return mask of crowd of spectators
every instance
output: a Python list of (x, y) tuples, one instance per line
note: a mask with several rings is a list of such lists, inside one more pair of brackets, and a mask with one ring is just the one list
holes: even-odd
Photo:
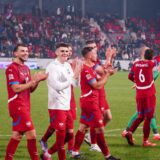
[(63, 41), (72, 44), (75, 54), (79, 55), (82, 47), (87, 39), (96, 39), (99, 44), (101, 39), (105, 39), (102, 37), (100, 30), (93, 26), (94, 21), (86, 18), (82, 18), (81, 16), (74, 14), (73, 10), (63, 10), (60, 8), (58, 8), (56, 14), (49, 16), (43, 16), (32, 14), (14, 14), (10, 6), (6, 12), (6, 13), (0, 15), (0, 57), (12, 57), (12, 50), (15, 44), (22, 42), (29, 45), (30, 55), (31, 57), (44, 58), (54, 57), (55, 43)]
[(160, 24), (160, 20), (148, 20), (140, 18), (129, 18), (125, 21), (120, 19), (118, 16), (107, 14), (97, 14), (93, 16), (87, 16), (87, 18), (82, 17), (80, 14), (77, 14), (72, 6), (68, 6), (67, 9), (57, 8), (56, 14), (49, 15), (47, 14), (42, 16), (36, 9), (32, 10), (32, 13), (22, 14), (15, 14), (12, 9), (12, 5), (9, 5), (5, 8), (4, 13), (0, 14), (0, 57), (11, 57), (13, 48), (16, 43), (20, 43), (22, 42), (28, 44), (30, 52), (30, 57), (39, 58), (50, 58), (54, 56), (55, 44), (62, 41), (72, 44), (74, 52), (74, 56), (80, 56), (80, 51), (86, 40), (91, 39), (96, 40), (100, 51), (99, 54), (101, 58), (105, 58), (105, 50), (108, 45), (114, 45), (118, 51), (116, 59), (120, 60), (122, 59), (127, 60), (133, 60), (138, 57), (139, 48), (143, 45), (147, 44), (147, 45), (155, 50), (157, 54), (159, 53), (160, 41), (160, 30), (158, 27)]
[(116, 15), (112, 15), (108, 14), (104, 15), (98, 14), (95, 17), (95, 18), (102, 29), (110, 39), (110, 43), (111, 42), (117, 46), (118, 52), (117, 59), (123, 59), (132, 60), (136, 59), (139, 55), (139, 50), (141, 46), (146, 45), (151, 48), (155, 49), (156, 54), (159, 54), (160, 46), (160, 27), (159, 29), (160, 23), (160, 17), (155, 19), (151, 19), (137, 18), (135, 17), (129, 18), (125, 21), (121, 19)]

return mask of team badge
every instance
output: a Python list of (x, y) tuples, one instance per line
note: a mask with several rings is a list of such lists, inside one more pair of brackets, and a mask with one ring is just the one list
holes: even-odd
[(67, 68), (67, 73), (70, 74), (70, 70), (68, 69)]
[(87, 79), (90, 79), (91, 77), (90, 73), (89, 75), (88, 73), (86, 76)]

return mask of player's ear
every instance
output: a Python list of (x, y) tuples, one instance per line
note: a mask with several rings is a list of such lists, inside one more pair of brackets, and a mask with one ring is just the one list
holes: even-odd
[(58, 56), (59, 50), (60, 49), (56, 49), (55, 51), (55, 55)]
[(17, 52), (15, 52), (17, 51), (13, 52), (13, 57), (17, 57)]

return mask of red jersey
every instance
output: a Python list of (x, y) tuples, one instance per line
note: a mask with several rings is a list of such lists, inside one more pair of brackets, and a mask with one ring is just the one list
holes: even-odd
[(136, 86), (136, 94), (137, 98), (142, 97), (151, 96), (155, 94), (156, 92), (154, 83), (153, 74), (153, 67), (156, 66), (156, 61), (152, 60), (140, 60), (134, 63), (128, 76), (128, 77), (131, 81), (135, 82)]
[(70, 105), (70, 109), (72, 116), (73, 120), (77, 119), (76, 118), (76, 103), (74, 93), (74, 89), (72, 84), (71, 86), (71, 96)]
[(160, 56), (157, 56), (153, 58), (158, 62), (156, 63), (160, 63)]
[(84, 65), (82, 70), (81, 73), (80, 78), (81, 94), (81, 98), (83, 97), (85, 98), (86, 96), (87, 100), (92, 101), (99, 101), (98, 99), (99, 95), (99, 91), (98, 90), (93, 88), (91, 85), (95, 80), (96, 82), (96, 73), (93, 69), (92, 67), (88, 67), (87, 65)]
[(76, 103), (74, 93), (74, 89), (72, 84), (71, 86), (71, 96), (70, 105), (71, 109), (75, 109), (76, 107)]
[(11, 64), (10, 64), (6, 70), (7, 87), (8, 93), (8, 104), (10, 113), (10, 115), (12, 111), (18, 109), (23, 109), (27, 111), (30, 111), (30, 89), (27, 89), (21, 92), (17, 93), (16, 93), (12, 90), (11, 85), (16, 84), (24, 84), (30, 81), (31, 79), (30, 71), (28, 67), (25, 65), (21, 65), (14, 62)]

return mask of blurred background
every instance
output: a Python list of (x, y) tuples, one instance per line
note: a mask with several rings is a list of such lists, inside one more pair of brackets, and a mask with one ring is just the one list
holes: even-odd
[(26, 0), (0, 0), (0, 57), (12, 57), (12, 51), (15, 44), (23, 42), (29, 46), (30, 57), (35, 58), (50, 58), (54, 57), (55, 43), (63, 41), (72, 44), (74, 53), (73, 56), (81, 57), (81, 50), (84, 45), (86, 40), (93, 39), (96, 41), (99, 49), (99, 55), (101, 59), (105, 59), (105, 51), (107, 46), (111, 45), (117, 48), (117, 53), (116, 60), (127, 60), (132, 61), (139, 57), (139, 51), (142, 46), (146, 45), (154, 49), (156, 54), (159, 55), (160, 43), (160, 0)]

